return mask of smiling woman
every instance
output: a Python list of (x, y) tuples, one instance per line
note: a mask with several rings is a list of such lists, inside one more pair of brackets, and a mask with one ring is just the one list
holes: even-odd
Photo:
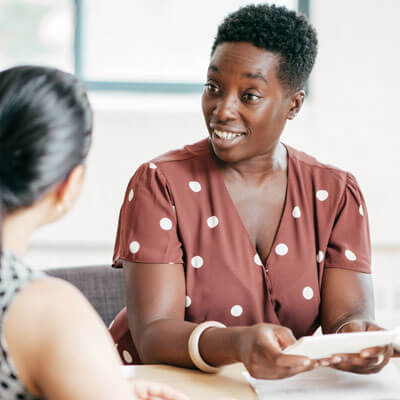
[(368, 220), (364, 199), (354, 177), (349, 173), (321, 163), (314, 158), (281, 143), (280, 138), (286, 123), (297, 115), (304, 101), (304, 86), (313, 66), (317, 51), (316, 33), (304, 17), (282, 7), (264, 5), (243, 7), (227, 17), (220, 26), (213, 46), (202, 102), (202, 106), (209, 137), (202, 141), (168, 153), (141, 166), (130, 181), (121, 211), (113, 265), (123, 267), (127, 290), (127, 307), (117, 317), (111, 331), (126, 362), (165, 363), (198, 368), (212, 373), (218, 366), (242, 361), (254, 377), (273, 379), (284, 378), (323, 365), (361, 373), (377, 372), (387, 363), (393, 351), (391, 346), (376, 348), (354, 355), (339, 355), (323, 360), (311, 360), (306, 357), (285, 355), (281, 351), (301, 336), (312, 334), (320, 325), (325, 333), (381, 329), (373, 323), (374, 309), (370, 270), (370, 244)]
[(300, 90), (294, 96), (288, 96), (277, 76), (277, 72), (279, 65), (279, 57), (273, 53), (256, 47), (249, 42), (223, 42), (214, 51), (208, 71), (207, 81), (203, 97), (203, 111), (206, 123), (209, 130), (211, 142), (215, 155), (227, 162), (237, 162), (243, 159), (264, 154), (266, 149), (271, 150), (278, 142), (287, 119), (292, 119), (298, 111), (304, 99), (304, 91)]

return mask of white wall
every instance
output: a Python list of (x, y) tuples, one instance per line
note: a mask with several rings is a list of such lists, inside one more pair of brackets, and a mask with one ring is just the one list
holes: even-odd
[[(398, 125), (400, 52), (398, 47), (400, 2), (396, 0), (345, 0), (323, 1), (311, 0), (312, 20), (319, 34), (319, 54), (310, 85), (311, 93), (299, 117), (288, 125), (283, 138), (286, 142), (315, 155), (320, 159), (352, 171), (357, 177), (366, 197), (370, 215), (373, 242), (375, 247), (395, 249), (400, 248), (398, 200), (400, 193), (398, 184), (400, 176), (397, 160), (400, 138)], [(139, 163), (170, 149), (201, 139), (206, 135), (200, 109), (199, 96), (184, 97), (104, 94), (91, 93), (96, 115), (95, 122), (94, 145), (90, 155), (86, 189), (76, 209), (64, 220), (39, 232), (35, 239), (31, 260), (41, 265), (51, 265), (43, 249), (69, 246), (67, 250), (90, 248), (84, 259), (70, 251), (61, 259), (57, 258), (56, 264), (80, 264), (84, 262), (109, 262), (119, 209), (125, 185)]]

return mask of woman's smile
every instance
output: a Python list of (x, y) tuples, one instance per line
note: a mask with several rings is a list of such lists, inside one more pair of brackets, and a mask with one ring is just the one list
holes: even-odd
[(243, 140), (246, 136), (245, 132), (236, 132), (225, 129), (221, 129), (211, 128), (211, 140), (214, 146), (218, 148), (225, 149), (231, 148)]

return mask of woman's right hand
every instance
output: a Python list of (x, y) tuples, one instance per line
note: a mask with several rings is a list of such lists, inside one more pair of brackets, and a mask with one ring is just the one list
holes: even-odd
[(244, 327), (238, 331), (237, 344), (238, 357), (245, 366), (252, 377), (260, 379), (280, 379), (289, 377), (299, 373), (309, 371), (318, 366), (318, 361), (301, 356), (287, 355), (282, 353), (282, 350), (297, 341), (291, 330), (285, 327), (266, 323), (262, 323), (248, 327)]

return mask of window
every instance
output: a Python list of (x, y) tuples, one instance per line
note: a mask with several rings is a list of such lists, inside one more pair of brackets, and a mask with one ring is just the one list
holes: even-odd
[[(88, 88), (94, 90), (121, 90), (166, 93), (197, 93), (202, 91), (202, 84), (209, 60), (210, 50), (218, 25), (227, 14), (250, 2), (241, 0), (204, 0), (200, 1), (174, 0), (115, 0), (111, 3), (107, 0), (76, 0), (76, 17), (75, 66), (78, 76), (85, 81)], [(298, 10), (308, 14), (308, 0), (281, 0), (274, 3)], [(264, 1), (251, 1), (256, 4)]]
[(73, 72), (73, 43), (74, 9), (72, 0), (0, 0), (1, 11), (0, 16), (0, 68), (4, 69), (19, 64), (39, 64), (53, 66)]

